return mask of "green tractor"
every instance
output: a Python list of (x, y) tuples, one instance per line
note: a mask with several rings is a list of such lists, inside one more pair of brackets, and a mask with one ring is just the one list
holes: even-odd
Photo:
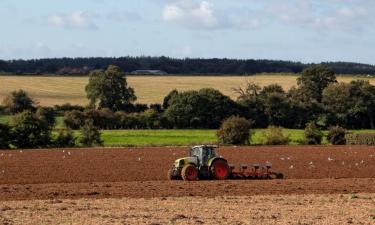
[(228, 164), (227, 160), (220, 156), (217, 156), (215, 152), (215, 147), (210, 145), (201, 145), (199, 146), (195, 146), (191, 148), (190, 156), (188, 157), (177, 159), (174, 163), (173, 167), (168, 171), (168, 179), (173, 180), (182, 179), (187, 181), (191, 181), (201, 179), (212, 179), (223, 180), (227, 179), (231, 174), (230, 168)]

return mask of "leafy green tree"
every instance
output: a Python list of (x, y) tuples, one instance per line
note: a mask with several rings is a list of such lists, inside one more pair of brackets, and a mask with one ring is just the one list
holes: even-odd
[(219, 140), (220, 143), (227, 144), (237, 144), (241, 145), (250, 144), (249, 140), (250, 136), (250, 130), (251, 124), (247, 119), (240, 117), (236, 116), (232, 116), (223, 121), (223, 122), (220, 128), (217, 132), (217, 136)]
[(318, 102), (321, 102), (322, 97), (322, 93), (324, 89), (325, 88), (331, 84), (337, 82), (336, 77), (334, 72), (325, 65), (319, 64), (321, 65), (314, 65), (305, 69), (301, 74), (301, 75), (297, 80), (298, 87), (301, 88), (304, 95), (305, 96)]
[(100, 132), (98, 128), (94, 126), (94, 123), (92, 119), (87, 119), (89, 120), (85, 120), (85, 122), (83, 126), (81, 128), (81, 134), (80, 143), (84, 146), (90, 146), (88, 147), (95, 145), (102, 145), (103, 143)]
[(323, 94), (322, 102), (331, 119), (330, 124), (339, 124), (343, 126), (355, 128), (374, 128), (375, 106), (375, 86), (371, 85), (368, 81), (357, 80), (350, 83), (340, 83), (331, 85), (324, 89)]
[(322, 138), (323, 138), (323, 134), (321, 130), (318, 128), (314, 122), (311, 122), (306, 124), (306, 127), (304, 131), (304, 135), (305, 143), (311, 145), (321, 144)]
[(0, 122), (0, 149), (8, 149), (11, 140), (10, 127), (6, 124), (1, 124)]
[(170, 100), (170, 104), (165, 113), (166, 118), (177, 128), (218, 128), (223, 120), (229, 116), (238, 114), (238, 105), (232, 100), (215, 89), (205, 88), (198, 91), (190, 91), (179, 93)]
[(26, 91), (22, 90), (17, 90), (19, 91), (14, 91), (9, 94), (4, 100), (3, 103), (4, 105), (10, 113), (14, 114), (22, 112), (26, 110), (34, 111), (35, 107), (35, 103), (31, 97), (30, 97)]
[(268, 119), (265, 113), (265, 107), (263, 99), (260, 96), (261, 87), (251, 82), (247, 82), (244, 89), (242, 88), (234, 88), (234, 92), (238, 94), (237, 102), (241, 108), (242, 114), (244, 117), (253, 121), (253, 127), (268, 127)]
[(134, 93), (134, 88), (128, 87), (126, 79), (123, 73), (119, 67), (111, 65), (105, 70), (96, 70), (91, 72), (90, 75), (89, 82), (85, 89), (88, 98), (91, 106), (96, 106), (97, 102), (100, 109), (101, 108), (108, 108), (114, 111), (116, 111), (124, 109), (137, 99)]
[(33, 113), (29, 111), (25, 111), (14, 116), (11, 122), (12, 145), (18, 148), (36, 148), (45, 147), (50, 144), (51, 138), (52, 127), (45, 125), (48, 123), (44, 119)]

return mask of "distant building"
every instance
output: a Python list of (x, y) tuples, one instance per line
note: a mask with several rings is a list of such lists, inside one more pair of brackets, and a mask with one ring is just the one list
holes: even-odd
[(164, 75), (168, 74), (164, 71), (160, 70), (137, 70), (130, 73), (132, 75)]

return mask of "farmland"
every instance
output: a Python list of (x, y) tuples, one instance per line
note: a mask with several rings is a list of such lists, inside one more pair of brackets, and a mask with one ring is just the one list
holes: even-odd
[[(262, 86), (274, 83), (280, 84), (283, 88), (287, 90), (294, 85), (296, 85), (296, 75), (286, 74), (266, 74), (268, 75), (245, 76), (168, 76), (164, 77), (156, 76), (130, 76), (127, 78), (130, 86), (134, 87), (139, 103), (161, 103), (164, 97), (170, 91), (174, 89), (181, 90), (192, 90), (210, 87), (220, 90), (224, 94), (236, 99), (236, 95), (233, 91), (233, 88), (237, 88), (244, 85), (248, 81), (254, 82)], [(10, 92), (15, 90), (22, 89), (26, 90), (35, 99), (42, 105), (50, 106), (67, 103), (84, 105), (87, 104), (84, 87), (88, 81), (88, 76), (78, 76), (60, 77), (54, 76), (0, 76), (0, 102)], [(347, 76), (338, 76), (338, 80), (344, 82), (349, 82), (358, 77)], [(357, 78), (369, 80), (373, 84), (375, 84), (375, 78)]]
[[(0, 151), (0, 208), (2, 212), (0, 222), (11, 224), (55, 223), (64, 224), (151, 224), (234, 224), (259, 224), (259, 220), (265, 224), (332, 224), (355, 223), (372, 224), (374, 215), (375, 183), (375, 148), (362, 146), (282, 146), (278, 147), (230, 147), (220, 148), (218, 153), (237, 165), (241, 163), (258, 163), (271, 162), (275, 171), (282, 172), (287, 179), (281, 180), (218, 181), (199, 181), (195, 182), (167, 181), (165, 173), (175, 158), (186, 156), (187, 148), (132, 148), (31, 150), (23, 151), (16, 150)], [(205, 210), (198, 206), (204, 205)]]

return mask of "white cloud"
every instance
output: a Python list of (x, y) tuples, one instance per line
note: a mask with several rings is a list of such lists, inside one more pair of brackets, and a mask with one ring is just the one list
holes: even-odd
[(91, 13), (87, 12), (80, 11), (76, 11), (70, 14), (56, 14), (49, 16), (48, 21), (51, 25), (61, 27), (69, 28), (86, 29), (96, 29), (97, 27), (93, 20), (95, 19), (95, 15)]
[(218, 15), (214, 8), (213, 4), (207, 1), (193, 2), (195, 1), (177, 1), (179, 2), (170, 3), (166, 4), (163, 10), (162, 15), (164, 20), (168, 22), (172, 22), (189, 28), (206, 29), (214, 29), (226, 26), (226, 21), (225, 17)]

